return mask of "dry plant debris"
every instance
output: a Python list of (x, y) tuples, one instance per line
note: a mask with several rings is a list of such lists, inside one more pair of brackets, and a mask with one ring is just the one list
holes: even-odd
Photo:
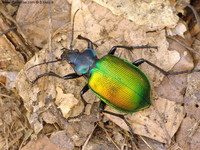
[[(199, 29), (194, 25), (188, 27), (189, 22), (196, 22), (191, 19), (192, 13), (186, 15), (190, 16), (180, 21), (176, 13), (183, 12), (184, 5), (179, 7), (178, 2), (166, 0), (168, 1), (146, 0), (147, 1), (114, 0), (106, 1), (96, 0), (92, 1), (88, 0), (75, 0), (71, 1), (63, 0), (58, 0), (52, 2), (51, 7), (47, 4), (28, 4), (22, 3), (18, 6), (0, 4), (0, 29), (2, 33), (0, 38), (0, 81), (2, 83), (0, 94), (0, 124), (1, 128), (0, 143), (0, 149), (21, 149), (25, 150), (34, 149), (56, 149), (60, 150), (69, 149), (77, 149), (81, 147), (88, 150), (109, 149), (137, 149), (126, 132), (127, 128), (123, 121), (112, 116), (106, 115), (103, 118), (98, 112), (98, 100), (91, 91), (85, 94), (84, 97), (89, 104), (83, 117), (75, 120), (68, 123), (65, 118), (79, 114), (83, 106), (80, 101), (79, 92), (86, 83), (85, 78), (65, 81), (51, 77), (45, 77), (39, 80), (34, 85), (30, 82), (36, 78), (39, 74), (51, 71), (56, 72), (61, 75), (65, 75), (73, 72), (71, 66), (65, 62), (39, 66), (28, 70), (33, 65), (46, 61), (53, 60), (60, 57), (62, 47), (68, 47), (70, 42), (71, 34), (71, 19), (76, 10), (80, 9), (76, 16), (75, 25), (75, 38), (80, 34), (85, 37), (87, 37), (97, 44), (98, 48), (95, 49), (99, 58), (107, 54), (110, 48), (117, 45), (130, 45), (134, 46), (145, 45), (158, 46), (158, 49), (138, 49), (131, 52), (123, 50), (118, 51), (116, 55), (128, 60), (132, 62), (140, 58), (146, 59), (166, 70), (180, 71), (194, 68), (199, 69), (200, 64), (199, 35)], [(138, 141), (137, 146), (141, 150), (149, 149), (198, 149), (199, 138), (200, 94), (200, 73), (194, 73), (168, 77), (164, 77), (160, 72), (144, 64), (140, 67), (149, 77), (152, 85), (154, 102), (150, 108), (143, 111), (127, 115), (126, 116), (136, 134), (141, 135), (136, 137)], [(82, 50), (88, 45), (83, 41), (75, 39), (73, 43), (74, 48)], [(200, 7), (200, 3), (196, 0), (195, 5)], [(8, 30), (15, 25), (14, 30)], [(5, 13), (7, 8), (10, 13)], [(191, 39), (191, 35), (197, 37)], [(191, 49), (196, 52), (193, 55)], [(108, 120), (113, 120), (114, 124)], [(94, 124), (98, 122), (96, 126)]]

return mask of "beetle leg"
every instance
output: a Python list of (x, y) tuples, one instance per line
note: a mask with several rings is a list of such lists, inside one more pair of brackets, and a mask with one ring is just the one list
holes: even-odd
[(135, 135), (132, 129), (130, 124), (129, 123), (125, 118), (124, 115), (118, 114), (104, 110), (106, 105), (107, 104), (102, 101), (100, 101), (99, 110), (102, 114), (102, 112), (105, 113), (106, 113), (120, 118), (124, 120), (124, 121), (128, 127), (132, 137), (136, 145), (137, 145), (137, 140), (135, 139)]
[(110, 50), (108, 54), (114, 55), (115, 51), (116, 53), (117, 48), (123, 48), (129, 50), (137, 49), (141, 49), (142, 47), (142, 49), (147, 48), (158, 48), (155, 46), (113, 46)]
[(100, 102), (99, 107), (99, 111), (102, 112), (105, 110), (106, 104), (105, 102), (101, 101)]
[(166, 76), (171, 75), (177, 75), (186, 73), (199, 72), (200, 72), (200, 70), (188, 70), (177, 72), (168, 72), (164, 70), (152, 63), (147, 60), (146, 60), (142, 58), (142, 59), (137, 60), (131, 64), (138, 66), (145, 62), (151, 66), (158, 70), (163, 74)]
[(63, 79), (67, 80), (68, 79), (74, 79), (80, 77), (82, 77), (76, 73), (72, 73), (64, 76), (60, 76), (53, 72), (46, 72), (48, 73), (41, 74), (37, 76), (35, 80), (32, 81), (32, 83), (34, 83), (39, 79), (45, 76), (52, 76)]
[(84, 105), (84, 107), (82, 111), (79, 115), (67, 118), (67, 120), (79, 118), (80, 117), (84, 114), (86, 105), (88, 104), (83, 97), (83, 94), (87, 92), (89, 89), (89, 87), (87, 83), (80, 92), (81, 99)]
[(97, 47), (99, 47), (89, 39), (81, 36), (82, 35), (78, 35), (78, 37), (76, 38), (87, 41), (88, 43), (88, 47), (89, 49), (93, 49), (93, 45)]
[(144, 64), (144, 60), (142, 59), (138, 59), (140, 60), (136, 60), (136, 61), (132, 63), (133, 65), (138, 66), (142, 64), (143, 62)]

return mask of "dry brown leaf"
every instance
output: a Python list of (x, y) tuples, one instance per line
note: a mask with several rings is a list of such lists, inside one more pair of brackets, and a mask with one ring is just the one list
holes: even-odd
[(137, 24), (140, 25), (144, 25), (149, 27), (147, 28), (154, 30), (161, 29), (165, 27), (174, 27), (178, 21), (178, 17), (173, 13), (173, 8), (170, 4), (169, 1), (162, 0), (156, 1), (141, 1), (123, 0), (92, 0), (94, 1), (105, 7), (109, 9), (116, 15), (122, 15), (126, 18), (131, 20)]
[[(156, 108), (152, 106), (149, 108), (145, 110), (138, 112), (135, 113), (131, 115), (127, 115), (126, 119), (127, 118), (132, 127), (134, 132), (137, 134), (145, 136), (163, 143), (170, 143), (172, 138), (178, 129), (183, 119), (184, 115), (183, 106), (180, 105), (166, 99), (160, 98), (159, 98), (155, 101), (155, 104)], [(124, 129), (128, 130), (128, 128), (124, 122), (124, 121), (118, 118), (108, 114), (106, 114), (111, 120)], [(107, 109), (110, 110), (112, 109)]]
[(199, 149), (200, 145), (200, 137), (199, 139), (200, 133), (199, 122), (195, 121), (196, 120), (189, 117), (185, 117), (183, 121), (179, 130), (176, 135), (177, 142), (182, 149), (187, 150), (195, 150)]
[(68, 118), (69, 116), (69, 114), (68, 114), (73, 107), (78, 104), (79, 101), (70, 93), (66, 94), (64, 94), (62, 89), (60, 87), (56, 87), (57, 94), (56, 97), (55, 103), (61, 111), (64, 117)]
[[(186, 88), (188, 83), (187, 78), (187, 74), (181, 74), (181, 75), (165, 77), (159, 87), (156, 88), (155, 91), (159, 96), (182, 104), (184, 103), (185, 90)], [(179, 62), (173, 67), (172, 71), (178, 71), (189, 70), (193, 69), (194, 65), (193, 59), (191, 55), (187, 50), (186, 48), (182, 46), (177, 42), (173, 40), (169, 39), (168, 38), (169, 44), (169, 50), (176, 50), (179, 52), (180, 56), (181, 57)], [(185, 43), (189, 44), (191, 39), (182, 39), (181, 37), (181, 41)]]
[[(188, 76), (188, 85), (186, 90), (186, 94), (184, 100), (185, 105), (184, 106), (188, 116), (192, 118), (196, 118), (194, 119), (199, 120), (200, 118), (200, 74), (198, 71), (197, 73), (193, 73), (189, 75)], [(195, 69), (197, 69), (200, 68), (199, 66), (198, 68)], [(199, 65), (200, 67), (200, 64)]]
[(52, 134), (50, 138), (51, 143), (52, 143), (61, 148), (65, 148), (67, 150), (74, 150), (74, 145), (70, 138), (66, 133), (65, 131), (59, 131), (57, 132)]
[[(38, 149), (43, 150), (66, 150), (66, 148), (64, 147), (60, 147), (60, 145), (57, 145), (53, 144), (47, 136), (44, 136), (37, 139), (38, 140), (33, 140), (29, 142), (26, 146), (25, 146), (20, 150), (40, 150)], [(67, 142), (66, 140), (65, 143), (62, 144), (67, 144)]]
[(48, 124), (52, 124), (57, 123), (57, 118), (58, 120), (57, 116), (48, 111), (47, 111), (43, 113), (42, 112), (41, 116), (44, 121)]
[[(48, 38), (49, 36), (48, 31), (52, 33), (56, 30), (62, 26), (66, 24), (66, 22), (70, 21), (69, 13), (70, 11), (69, 3), (65, 0), (56, 0), (58, 1), (53, 1), (51, 9), (51, 14), (49, 14), (49, 5), (47, 4), (36, 4), (34, 3), (26, 4), (22, 2), (18, 10), (17, 16), (16, 18), (17, 22), (21, 25), (22, 30), (23, 30), (27, 37), (30, 37), (30, 39), (36, 46), (41, 47), (48, 43)], [(52, 15), (52, 20), (50, 25), (49, 23), (48, 16), (48, 15)], [(31, 0), (23, 0), (27, 3), (33, 1)], [(52, 24), (52, 29), (49, 28)]]

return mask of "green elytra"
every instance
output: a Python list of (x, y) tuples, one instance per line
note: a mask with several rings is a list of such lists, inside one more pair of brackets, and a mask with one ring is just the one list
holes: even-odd
[(145, 74), (136, 66), (125, 60), (115, 56), (111, 55), (106, 55), (98, 61), (97, 61), (95, 66), (90, 72), (90, 77), (88, 83), (90, 89), (104, 102), (108, 105), (117, 110), (124, 113), (132, 113), (148, 107), (151, 103), (151, 88), (149, 80)]

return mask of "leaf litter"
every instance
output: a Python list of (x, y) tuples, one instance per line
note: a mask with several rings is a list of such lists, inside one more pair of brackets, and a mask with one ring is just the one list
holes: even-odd
[[(46, 29), (48, 29), (48, 20), (42, 19), (49, 15), (46, 5), (38, 7), (31, 5), (28, 10), (22, 3), (18, 10), (17, 19), (19, 23), (29, 22), (31, 25), (22, 26), (26, 36), (33, 42), (35, 46), (42, 48), (23, 68), (14, 80), (17, 92), (21, 98), (26, 112), (26, 116), (28, 125), (26, 133), (22, 132), (20, 137), (25, 137), (26, 141), (19, 139), (18, 149), (31, 139), (40, 138), (35, 145), (45, 142), (49, 149), (54, 148), (48, 146), (53, 144), (60, 150), (59, 145), (55, 141), (64, 136), (70, 141), (62, 144), (71, 146), (69, 149), (82, 146), (91, 133), (95, 136), (104, 135), (103, 139), (93, 138), (97, 141), (90, 139), (84, 149), (99, 149), (102, 147), (108, 149), (111, 142), (100, 128), (94, 128), (94, 123), (100, 121), (101, 117), (98, 112), (98, 99), (90, 91), (83, 96), (90, 104), (87, 108), (87, 113), (80, 119), (67, 123), (62, 116), (73, 116), (80, 113), (83, 106), (80, 101), (77, 105), (77, 100), (80, 100), (79, 92), (86, 83), (83, 78), (65, 81), (50, 77), (42, 78), (33, 85), (30, 81), (34, 80), (37, 75), (51, 70), (61, 75), (65, 75), (73, 72), (72, 67), (65, 62), (39, 66), (27, 71), (30, 66), (52, 59), (58, 58), (62, 52), (60, 49), (69, 45), (71, 34), (70, 18), (72, 18), (74, 12), (79, 8), (81, 9), (77, 14), (75, 22), (75, 37), (80, 34), (89, 38), (98, 45), (96, 52), (99, 57), (104, 56), (112, 46), (119, 45), (134, 45), (132, 46), (145, 45), (158, 46), (158, 50), (150, 49), (139, 49), (132, 52), (128, 52), (124, 50), (119, 50), (117, 55), (132, 62), (140, 58), (144, 58), (156, 64), (165, 70), (181, 70), (193, 68), (194, 64), (192, 57), (187, 50), (183, 48), (179, 45), (173, 46), (174, 41), (170, 42), (166, 37), (166, 33), (163, 27), (172, 28), (178, 23), (177, 17), (175, 13), (171, 15), (173, 21), (170, 25), (162, 23), (162, 27), (155, 23), (152, 28), (147, 24), (139, 21), (135, 22), (130, 19), (131, 12), (127, 16), (122, 15), (109, 5), (105, 6), (98, 5), (96, 2), (76, 0), (69, 2), (60, 0), (52, 4), (54, 10), (64, 10), (64, 13), (59, 16), (60, 11), (55, 16), (55, 20), (51, 21), (53, 26), (52, 33), (52, 54), (48, 47), (48, 34)], [(151, 147), (157, 148), (162, 147), (162, 149), (173, 147), (177, 144), (175, 138), (179, 139), (185, 135), (182, 130), (185, 118), (193, 125), (198, 121), (199, 115), (194, 112), (198, 112), (199, 100), (199, 74), (195, 73), (167, 78), (154, 69), (145, 64), (140, 66), (149, 77), (152, 84), (154, 102), (150, 108), (130, 115), (126, 115), (135, 133), (145, 137), (138, 136), (139, 148), (144, 149)], [(128, 141), (129, 137), (120, 128), (127, 129), (126, 125), (117, 118), (105, 115), (120, 127), (115, 126), (104, 117), (104, 123), (108, 134), (113, 135), (118, 134), (118, 141), (117, 145), (122, 149), (126, 147), (132, 147)], [(83, 49), (88, 45), (84, 42), (79, 40), (74, 40), (74, 48)], [(6, 120), (8, 126), (12, 119), (13, 114), (9, 112), (5, 112)], [(180, 140), (180, 147), (183, 149), (188, 146), (184, 140)], [(2, 137), (4, 145), (11, 146), (11, 142)], [(142, 6), (146, 3), (150, 5), (151, 1), (141, 2), (137, 1), (138, 5)], [(58, 135), (52, 142), (47, 135)], [(169, 7), (171, 13), (173, 7), (166, 2), (165, 7)], [(30, 143), (22, 149), (29, 149)], [(198, 138), (198, 128), (194, 134)], [(184, 42), (186, 43), (192, 39), (188, 38)], [(66, 132), (66, 136), (65, 132), (59, 133), (63, 128)], [(127, 9), (122, 5), (123, 12)], [(155, 5), (156, 1), (153, 1), (151, 6)], [(147, 17), (145, 21), (152, 21)], [(196, 55), (196, 62), (200, 61)], [(146, 145), (141, 141), (148, 142)], [(59, 19), (64, 16), (65, 19)], [(39, 22), (36, 21), (38, 16)], [(159, 2), (156, 6), (160, 6)], [(26, 13), (26, 17), (22, 16)], [(182, 51), (177, 50), (182, 49)]]

